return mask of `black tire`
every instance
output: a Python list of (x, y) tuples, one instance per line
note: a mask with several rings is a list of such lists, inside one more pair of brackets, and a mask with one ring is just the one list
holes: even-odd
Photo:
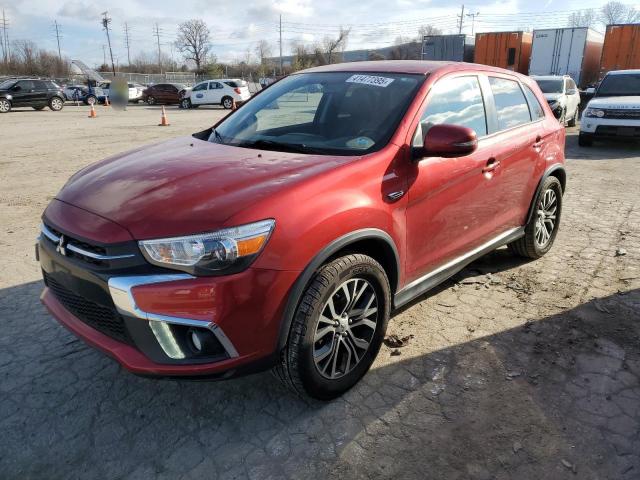
[(8, 100), (4, 98), (0, 98), (0, 113), (7, 113), (11, 111), (12, 106), (11, 101)]
[(233, 107), (233, 100), (231, 97), (227, 96), (226, 96), (222, 98), (221, 103), (224, 109), (232, 109)]
[[(382, 266), (372, 258), (361, 254), (352, 254), (336, 259), (320, 268), (304, 292), (296, 310), (289, 333), (287, 344), (281, 354), (281, 363), (274, 368), (275, 375), (291, 390), (301, 396), (307, 395), (320, 400), (327, 400), (338, 397), (356, 384), (369, 369), (378, 353), (385, 335), (391, 307), (391, 293), (388, 279)], [(349, 334), (342, 329), (344, 340), (341, 340), (337, 322), (331, 337), (329, 348), (330, 352), (342, 350), (342, 354), (348, 351), (347, 367), (339, 378), (328, 379), (316, 364), (314, 353), (327, 336), (318, 341), (314, 341), (321, 314), (326, 311), (329, 300), (335, 298), (340, 286), (349, 281), (360, 281), (360, 285), (367, 284), (366, 288), (375, 293), (376, 308), (375, 327), (366, 326), (370, 331), (367, 347), (353, 356), (356, 360), (354, 366), (348, 370), (356, 344), (350, 341), (351, 327), (347, 327)], [(345, 320), (350, 324), (353, 320), (344, 315)], [(328, 363), (334, 356), (330, 353)], [(366, 301), (363, 293), (360, 300)], [(357, 300), (351, 307), (356, 308)], [(366, 308), (361, 306), (360, 311)], [(356, 323), (362, 323), (356, 319)]]
[(567, 125), (569, 127), (575, 127), (577, 124), (578, 119), (579, 115), (579, 109), (577, 106), (573, 116), (569, 121)]
[(591, 135), (580, 133), (579, 132), (578, 142), (579, 146), (584, 147), (591, 147), (593, 144), (593, 138)]
[(86, 105), (94, 105), (98, 104), (97, 97), (93, 95), (87, 95), (89, 96), (85, 97), (84, 102)]
[[(550, 176), (544, 180), (539, 196), (536, 199), (535, 209), (530, 222), (526, 225), (524, 236), (508, 245), (509, 250), (516, 255), (527, 258), (536, 259), (540, 258), (550, 250), (556, 237), (560, 224), (562, 209), (562, 187), (560, 182), (556, 177)], [(543, 206), (545, 199), (545, 195), (547, 191), (551, 191), (555, 196), (556, 201), (554, 213), (555, 215), (552, 230), (546, 242), (542, 243), (537, 240), (538, 226), (543, 219), (546, 218), (546, 226), (550, 220), (549, 217), (541, 217), (540, 211), (544, 211)]]
[(146, 100), (146, 103), (149, 105), (154, 105), (156, 104), (156, 100), (154, 96), (148, 96)]
[(188, 109), (193, 107), (189, 98), (185, 98), (180, 101), (180, 107), (184, 109)]
[(49, 100), (48, 104), (49, 108), (53, 111), (60, 111), (63, 109), (64, 105), (64, 101), (61, 97), (55, 96)]
[(32, 108), (37, 111), (40, 111), (44, 109), (45, 107), (45, 105), (41, 105), (43, 106), (33, 106)]

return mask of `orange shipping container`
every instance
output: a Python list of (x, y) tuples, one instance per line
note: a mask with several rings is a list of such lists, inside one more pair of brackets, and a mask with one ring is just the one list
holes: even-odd
[(619, 24), (617, 25), (608, 25), (606, 31), (600, 69), (601, 76), (612, 70), (636, 69), (640, 69), (640, 24)]
[(516, 32), (498, 32), (480, 33), (476, 34), (476, 40), (474, 61), (476, 63), (495, 66), (525, 74), (527, 74), (531, 54), (532, 38), (532, 34), (527, 32), (518, 31)]

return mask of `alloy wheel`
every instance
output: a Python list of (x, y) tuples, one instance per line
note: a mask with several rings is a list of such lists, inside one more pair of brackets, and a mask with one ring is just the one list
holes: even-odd
[(231, 109), (232, 107), (232, 100), (227, 98), (227, 99), (224, 100), (223, 105), (226, 109)]
[(0, 100), (0, 113), (6, 113), (10, 111), (11, 106), (9, 101), (2, 99), (4, 100)]
[(557, 200), (557, 196), (554, 189), (548, 188), (550, 189), (545, 190), (538, 206), (537, 217), (535, 228), (535, 241), (539, 248), (544, 248), (550, 240), (556, 225)]
[(63, 101), (58, 98), (54, 98), (51, 102), (51, 108), (56, 111), (61, 110), (63, 107)]
[(379, 316), (378, 311), (378, 298), (375, 288), (367, 280), (360, 278), (353, 278), (346, 281), (337, 287), (323, 307), (315, 330), (313, 342), (313, 355), (316, 368), (323, 377), (333, 380), (343, 377), (354, 369), (360, 362), (368, 350), (376, 330)]

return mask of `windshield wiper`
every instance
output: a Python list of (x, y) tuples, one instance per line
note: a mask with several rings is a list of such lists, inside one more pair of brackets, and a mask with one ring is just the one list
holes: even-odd
[(272, 140), (260, 139), (250, 142), (245, 142), (237, 144), (238, 147), (251, 148), (280, 151), (300, 153), (319, 153), (318, 150), (303, 144), (296, 144), (279, 142)]
[(213, 129), (212, 132), (214, 134), (216, 141), (217, 142), (215, 143), (224, 144), (224, 141), (222, 135), (215, 129)]

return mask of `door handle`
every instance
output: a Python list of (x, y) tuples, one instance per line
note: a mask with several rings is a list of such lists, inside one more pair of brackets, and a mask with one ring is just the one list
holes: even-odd
[(542, 141), (542, 137), (538, 135), (535, 140), (535, 142), (533, 145), (534, 148), (538, 149), (545, 143)]
[(495, 171), (500, 165), (500, 161), (499, 161), (494, 158), (492, 158), (487, 161), (486, 165), (482, 170), (483, 173), (487, 173)]

